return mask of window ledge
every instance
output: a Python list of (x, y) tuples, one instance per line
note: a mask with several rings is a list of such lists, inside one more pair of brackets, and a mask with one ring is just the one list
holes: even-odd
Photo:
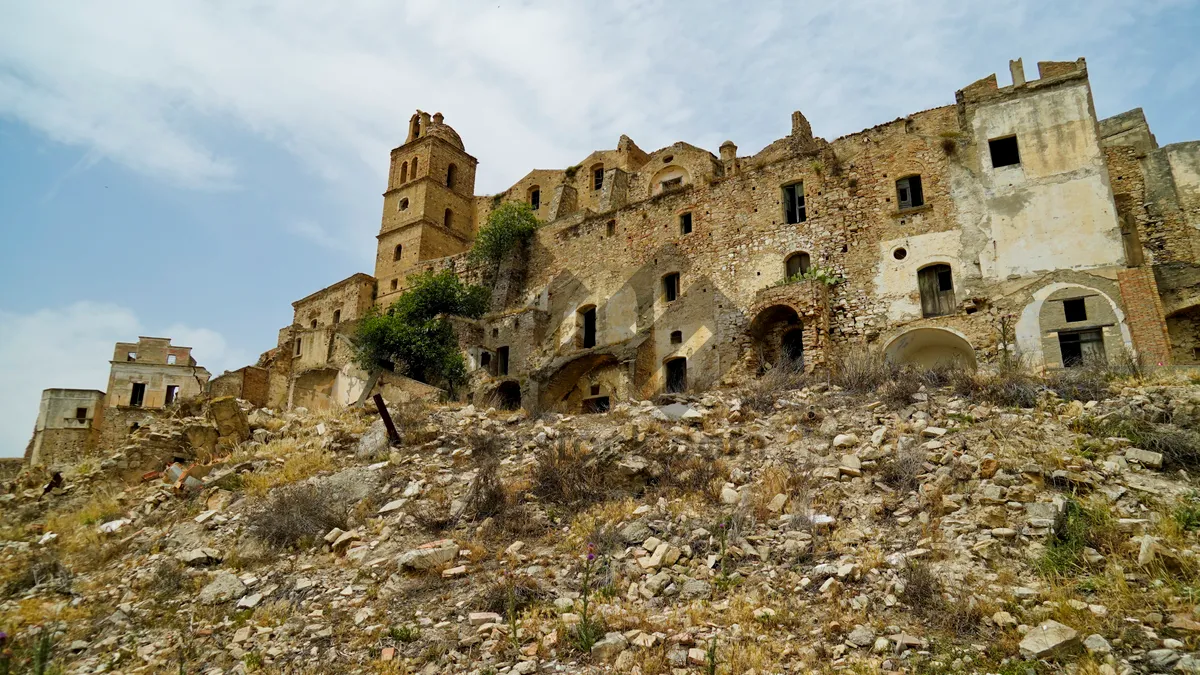
[(904, 217), (909, 215), (921, 213), (932, 210), (932, 204), (927, 203), (920, 206), (899, 210), (893, 213), (893, 217)]

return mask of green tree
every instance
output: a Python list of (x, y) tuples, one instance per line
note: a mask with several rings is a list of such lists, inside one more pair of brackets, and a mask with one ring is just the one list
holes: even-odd
[(526, 242), (538, 227), (539, 222), (530, 205), (524, 202), (514, 202), (510, 201), (501, 204), (491, 212), (486, 223), (479, 231), (469, 255), (472, 262), (479, 263), (486, 262), (497, 267), (508, 253)]
[(354, 340), (357, 364), (370, 371), (382, 369), (394, 370), (414, 379), (446, 388), (452, 392), (466, 379), (466, 368), (453, 328), (446, 315), (479, 318), (488, 308), (489, 294), (486, 288), (465, 284), (450, 270), (426, 273), (410, 278), (411, 284), (385, 312), (374, 309), (360, 321)]

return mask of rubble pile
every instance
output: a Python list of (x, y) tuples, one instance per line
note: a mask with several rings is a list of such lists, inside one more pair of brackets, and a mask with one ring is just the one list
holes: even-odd
[(1200, 461), (1192, 433), (1200, 415), (1200, 386), (1163, 383), (1118, 385), (1106, 401), (1064, 401), (1047, 394), (1035, 409), (1003, 408), (926, 385), (898, 406), (821, 385), (776, 394), (774, 404), (747, 406), (742, 390), (713, 391), (659, 406), (645, 400), (593, 415), (529, 414), (463, 406), (398, 406), (391, 411), (403, 438), (394, 444), (374, 410), (273, 412), (218, 398), (201, 414), (152, 424), (122, 456), (62, 473), (56, 486), (10, 485), (0, 499), (0, 626), (14, 641), (49, 634), (62, 672), (584, 673), (1031, 672), (1130, 673), (1200, 672), (1200, 598), (1197, 593), (1200, 504), (1190, 473)]

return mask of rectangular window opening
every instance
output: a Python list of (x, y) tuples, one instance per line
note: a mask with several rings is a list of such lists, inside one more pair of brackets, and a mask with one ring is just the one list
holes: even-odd
[(601, 190), (604, 182), (604, 168), (596, 168), (593, 173), (593, 190)]
[(590, 348), (596, 346), (596, 308), (592, 307), (582, 312), (583, 328), (582, 344), (583, 348)]
[(597, 384), (592, 384), (590, 387), (590, 395), (595, 396), (600, 395), (601, 391), (601, 385)]
[(805, 222), (807, 218), (804, 193), (803, 183), (797, 183), (783, 187), (786, 222), (789, 224), (795, 224)]
[(1086, 304), (1083, 298), (1063, 300), (1064, 313), (1066, 322), (1078, 322), (1087, 320)]
[(616, 227), (616, 220), (609, 220), (606, 225), (606, 236), (614, 236)]
[(178, 397), (179, 389), (180, 389), (179, 385), (167, 385), (166, 394), (164, 404), (169, 405), (175, 402)]
[(301, 347), (302, 339), (297, 337), (295, 344), (295, 350), (294, 352), (295, 356), (300, 356), (301, 352)]
[(167, 357), (167, 364), (170, 365), (175, 365), (177, 360), (177, 356), (173, 354), (169, 354)]
[(988, 141), (993, 168), (1020, 164), (1020, 158), (1017, 140), (1015, 136), (1011, 136), (1003, 138), (993, 139)]
[(680, 215), (679, 219), (680, 225), (680, 233), (684, 235), (692, 233), (692, 214), (689, 212)]
[(133, 383), (130, 400), (130, 406), (135, 407), (139, 407), (143, 405), (146, 386), (146, 383)]
[(87, 407), (80, 407), (76, 409), (75, 419), (80, 420), (86, 420), (87, 416)]
[(1058, 336), (1061, 355), (1064, 367), (1078, 367), (1091, 363), (1104, 362), (1105, 354), (1102, 331), (1098, 329), (1093, 330), (1066, 332), (1060, 332)]
[(538, 210), (540, 207), (540, 190), (533, 190), (530, 195), (530, 202), (532, 210)]
[(679, 285), (680, 277), (679, 273), (672, 273), (663, 277), (663, 287), (664, 297), (667, 302), (672, 302), (677, 299), (679, 291)]
[(128, 352), (127, 355), (127, 361), (136, 361), (137, 357), (137, 353), (135, 352)]
[(504, 376), (509, 374), (509, 346), (502, 346), (497, 349), (497, 369), (498, 375)]
[(920, 176), (912, 176), (900, 179), (896, 182), (898, 206), (900, 210), (915, 208), (924, 205), (922, 185)]

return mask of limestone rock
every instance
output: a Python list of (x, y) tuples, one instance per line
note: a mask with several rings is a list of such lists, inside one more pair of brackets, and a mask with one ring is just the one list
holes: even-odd
[(220, 571), (212, 579), (198, 594), (197, 601), (205, 605), (215, 605), (241, 598), (247, 592), (244, 584), (238, 577), (228, 571)]
[(1021, 651), (1039, 659), (1046, 658), (1068, 653), (1078, 647), (1080, 643), (1077, 630), (1053, 620), (1048, 620), (1029, 631), (1021, 641), (1019, 645)]
[(238, 444), (250, 438), (250, 430), (247, 417), (234, 397), (226, 396), (213, 399), (209, 402), (208, 411), (209, 416), (215, 424), (220, 437), (227, 438)]
[(397, 562), (399, 566), (416, 570), (427, 570), (436, 568), (453, 561), (457, 555), (458, 547), (454, 541), (446, 539), (428, 543), (402, 554)]

